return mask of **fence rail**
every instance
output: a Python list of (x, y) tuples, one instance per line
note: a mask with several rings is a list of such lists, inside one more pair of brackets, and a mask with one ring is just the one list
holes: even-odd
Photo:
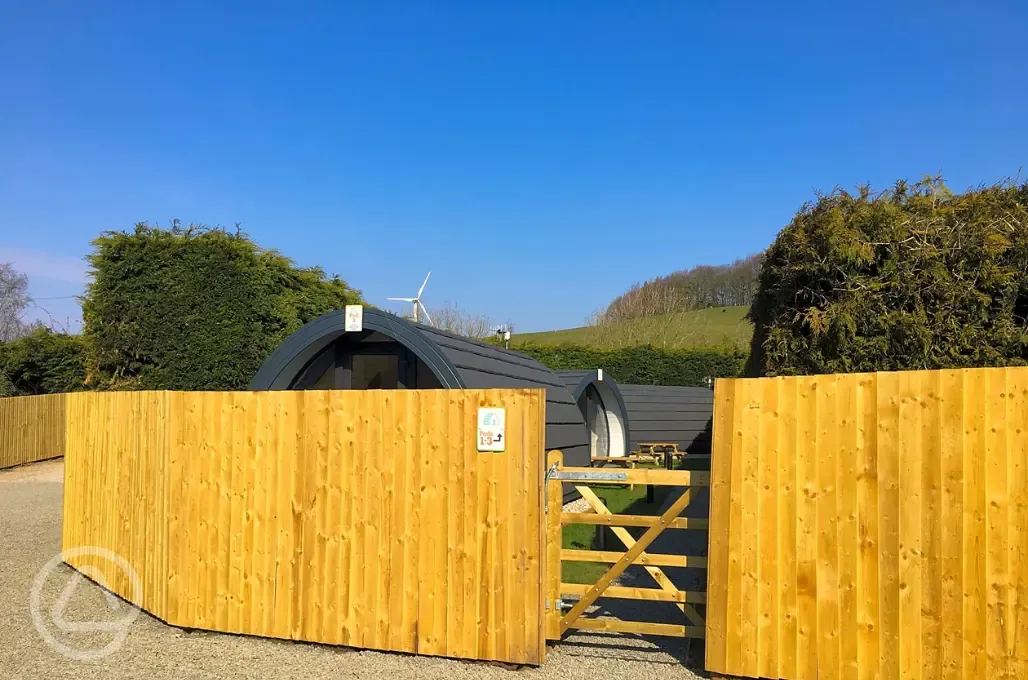
[(64, 455), (65, 437), (65, 406), (67, 394), (0, 398), (0, 469), (55, 458)]
[(716, 383), (706, 653), (707, 670), (726, 674), (774, 678), (986, 679), (1028, 677), (1028, 368), (1001, 368), (781, 378), (720, 380)]

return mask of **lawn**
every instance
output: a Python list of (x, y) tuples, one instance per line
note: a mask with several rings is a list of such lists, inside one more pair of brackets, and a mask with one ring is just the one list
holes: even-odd
[(655, 346), (673, 348), (721, 346), (735, 346), (748, 350), (753, 331), (752, 324), (744, 317), (750, 308), (743, 306), (695, 310), (652, 317), (646, 317), (604, 326), (589, 326), (533, 333), (516, 333), (512, 339), (512, 347), (528, 343), (548, 345), (568, 343), (604, 348), (651, 344)]
[[(636, 485), (633, 489), (626, 486), (615, 486), (589, 485), (602, 500), (613, 514), (656, 515), (671, 488), (667, 486), (656, 486), (654, 503), (646, 503), (646, 485)], [(563, 548), (586, 550), (598, 550), (598, 531), (606, 531), (606, 545), (604, 550), (622, 552), (626, 549), (606, 526), (574, 524), (563, 527)], [(612, 566), (605, 563), (583, 562), (562, 562), (562, 581), (568, 583), (593, 584)], [(626, 528), (635, 537), (641, 536), (645, 527)]]

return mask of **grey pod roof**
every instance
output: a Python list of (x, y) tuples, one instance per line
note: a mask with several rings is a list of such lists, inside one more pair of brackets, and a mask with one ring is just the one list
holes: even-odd
[[(365, 330), (376, 331), (407, 347), (431, 370), (443, 388), (544, 388), (546, 392), (546, 428), (545, 445), (547, 450), (561, 449), (568, 465), (589, 465), (588, 439), (584, 419), (573, 396), (555, 373), (527, 355), (486, 344), (413, 322), (373, 308), (364, 308), (363, 325)], [(337, 310), (324, 315), (300, 328), (271, 353), (250, 383), (250, 390), (289, 389), (308, 363), (345, 333), (345, 311)]]
[(713, 413), (713, 392), (705, 388), (636, 385), (621, 384), (620, 389), (627, 411), (631, 427), (630, 441), (632, 450), (638, 450), (639, 442), (677, 443), (680, 450), (700, 454), (709, 454), (711, 445), (711, 428)]

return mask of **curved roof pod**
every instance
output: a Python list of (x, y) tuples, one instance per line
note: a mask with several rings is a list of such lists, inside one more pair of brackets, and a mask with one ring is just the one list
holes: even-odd
[(622, 395), (617, 383), (604, 374), (602, 368), (589, 370), (572, 370), (556, 372), (575, 399), (585, 419), (590, 438), (590, 457), (623, 457), (629, 454), (628, 443), (630, 439), (628, 414)]
[(546, 392), (546, 423), (545, 446), (547, 450), (561, 449), (568, 465), (589, 465), (589, 443), (584, 420), (575, 400), (555, 373), (527, 355), (503, 349), (409, 321), (377, 309), (365, 308), (363, 312), (363, 332), (345, 332), (345, 311), (332, 311), (305, 325), (290, 336), (265, 360), (250, 384), (250, 390), (276, 390), (323, 386), (313, 380), (339, 364), (340, 346), (346, 352), (363, 342), (379, 345), (393, 342), (407, 349), (431, 375), (427, 378), (420, 373), (414, 384), (419, 387), (454, 388), (544, 388)]
[(639, 442), (676, 443), (680, 451), (696, 454), (710, 454), (713, 410), (713, 391), (705, 388), (663, 386), (623, 385), (620, 389), (631, 425), (630, 446), (632, 451), (638, 451)]

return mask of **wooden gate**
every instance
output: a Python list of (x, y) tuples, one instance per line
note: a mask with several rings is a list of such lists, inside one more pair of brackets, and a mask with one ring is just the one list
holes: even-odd
[[(570, 628), (703, 639), (705, 631), (704, 619), (694, 606), (706, 604), (706, 592), (680, 590), (660, 567), (695, 568), (707, 569), (706, 556), (671, 555), (647, 553), (647, 548), (666, 530), (708, 530), (708, 520), (679, 517), (693, 499), (692, 488), (709, 486), (709, 472), (678, 470), (587, 468), (564, 467), (561, 452), (551, 452), (548, 459), (546, 524), (547, 534), (546, 639), (560, 639)], [(683, 487), (683, 492), (658, 516), (612, 514), (589, 485), (598, 483)], [(601, 597), (676, 603), (681, 616), (680, 622), (654, 621), (624, 621), (616, 619), (583, 617), (584, 613)], [(625, 551), (583, 550), (564, 549), (562, 545), (562, 528), (571, 524), (589, 524), (611, 527)], [(606, 563), (613, 565), (593, 584), (563, 583), (561, 577), (561, 561), (584, 561)], [(571, 482), (594, 511), (587, 513), (562, 512), (562, 485)], [(632, 565), (642, 566), (656, 584), (656, 588), (627, 587), (615, 585), (618, 578)], [(637, 539), (624, 527), (645, 527), (646, 531)], [(563, 600), (566, 595), (578, 596), (577, 602), (567, 608)]]

